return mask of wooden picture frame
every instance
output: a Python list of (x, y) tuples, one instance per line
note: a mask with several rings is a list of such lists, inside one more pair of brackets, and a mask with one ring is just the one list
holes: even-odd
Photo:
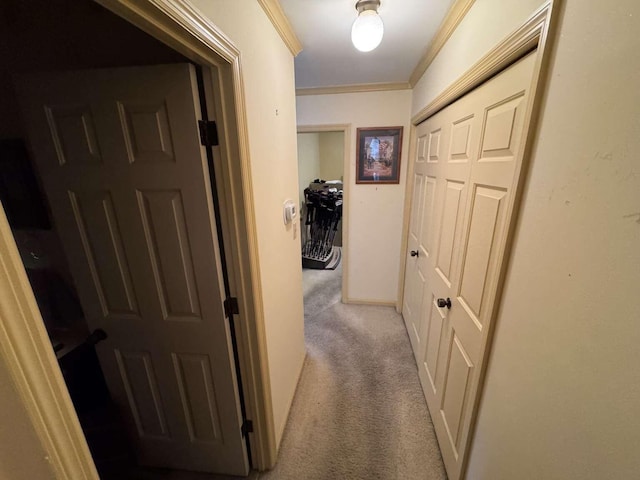
[(356, 184), (399, 184), (400, 178), (401, 155), (403, 126), (389, 127), (357, 128), (356, 163)]

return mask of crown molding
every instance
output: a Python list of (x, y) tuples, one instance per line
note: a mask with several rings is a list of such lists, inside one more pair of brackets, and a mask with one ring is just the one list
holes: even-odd
[(302, 45), (292, 27), (290, 22), (280, 4), (279, 0), (257, 0), (265, 12), (278, 33), (291, 52), (294, 57), (298, 55), (302, 50)]
[(530, 52), (543, 43), (547, 31), (553, 3), (559, 0), (547, 0), (528, 20), (492, 49), (424, 108), (412, 117), (412, 124), (416, 125), (428, 118), (455, 101), (476, 87)]
[(455, 0), (430, 43), (411, 74), (409, 82), (412, 89), (420, 79), (462, 20), (473, 4), (475, 0)]
[(407, 82), (390, 82), (386, 83), (371, 83), (361, 84), (341, 85), (324, 87), (296, 88), (296, 96), (317, 95), (333, 94), (356, 93), (382, 91), (403, 90), (411, 89), (411, 85)]

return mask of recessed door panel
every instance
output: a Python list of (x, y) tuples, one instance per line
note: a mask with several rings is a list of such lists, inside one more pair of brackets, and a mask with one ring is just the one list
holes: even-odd
[(476, 320), (481, 323), (482, 304), (486, 285), (488, 280), (489, 262), (492, 252), (496, 245), (496, 231), (499, 226), (500, 214), (503, 209), (506, 190), (483, 187), (477, 187), (474, 193), (469, 232), (465, 247), (465, 254), (460, 291), (460, 296), (473, 312)]
[(424, 163), (426, 161), (428, 144), (427, 143), (427, 135), (422, 135), (418, 137), (417, 146), (416, 164)]
[(469, 116), (453, 123), (451, 137), (451, 143), (449, 155), (449, 162), (464, 162), (469, 160), (470, 150), (471, 129), (472, 129), (473, 116)]
[(422, 226), (420, 234), (422, 253), (423, 254), (428, 257), (431, 253), (433, 247), (434, 229), (435, 220), (433, 215), (434, 213), (434, 206), (436, 191), (436, 178), (429, 176), (426, 180), (425, 184), (424, 203), (422, 219)]
[(451, 181), (447, 181), (445, 191), (445, 195), (443, 208), (442, 225), (440, 233), (440, 243), (436, 270), (448, 286), (451, 286), (451, 268), (453, 260), (454, 248), (454, 242), (456, 238), (456, 229), (459, 224), (463, 206), (461, 203), (462, 193), (464, 189), (464, 184), (459, 182)]
[(427, 162), (432, 163), (437, 163), (440, 157), (440, 148), (441, 130), (440, 129), (430, 132), (429, 137), (429, 142)]
[(485, 123), (482, 140), (481, 157), (480, 161), (510, 160), (514, 155), (514, 143), (517, 139), (516, 132), (517, 109), (522, 108), (524, 93), (520, 93), (515, 96), (487, 109), (485, 116)]
[(122, 352), (116, 348), (115, 352), (122, 379), (137, 428), (141, 437), (168, 437), (169, 435), (163, 409), (163, 405), (149, 352)]
[(195, 442), (200, 441), (210, 442), (215, 441), (220, 441), (219, 413), (216, 401), (216, 396), (210, 368), (210, 358), (206, 355), (182, 354), (173, 353), (172, 357), (180, 391), (183, 409), (191, 440)]
[(185, 222), (185, 214), (180, 191), (142, 191), (138, 193), (148, 247), (151, 254), (152, 264), (164, 318), (171, 321), (193, 321), (200, 319), (198, 295), (194, 273), (193, 264)]
[(464, 406), (473, 365), (458, 337), (453, 333), (448, 359), (449, 363), (444, 388), (442, 394), (442, 401), (441, 414), (447, 431), (449, 436), (449, 440), (456, 453), (458, 451), (460, 432), (460, 428), (464, 411)]
[(159, 162), (174, 161), (173, 145), (166, 103), (152, 104), (135, 104), (118, 101), (118, 105), (122, 127), (130, 162)]
[(436, 380), (438, 372), (438, 364), (440, 356), (440, 349), (442, 340), (443, 326), (446, 314), (438, 307), (433, 296), (431, 299), (431, 307), (429, 310), (429, 317), (428, 332), (426, 338), (426, 349), (424, 366), (430, 382), (430, 386), (434, 394), (436, 393)]
[(49, 106), (45, 108), (51, 136), (53, 141), (60, 166), (70, 163), (76, 165), (98, 164), (102, 161), (97, 139), (93, 117), (90, 107), (85, 105), (79, 106)]
[(69, 197), (78, 231), (82, 239), (82, 243), (95, 288), (100, 304), (103, 316), (121, 319), (128, 317), (138, 318), (138, 312), (135, 294), (118, 222), (116, 217), (111, 194), (105, 191), (78, 193), (69, 191)]
[(417, 280), (414, 284), (413, 288), (414, 288), (413, 296), (414, 300), (414, 311), (419, 313), (413, 317), (413, 327), (415, 335), (419, 343), (421, 343), (422, 333), (424, 330), (424, 313), (422, 305), (425, 300), (424, 296), (426, 289), (426, 278), (420, 268), (417, 268)]
[[(412, 212), (410, 226), (410, 235), (415, 242), (419, 241), (420, 230), (422, 222), (422, 208), (415, 208)], [(415, 174), (414, 178), (413, 193), (413, 203), (416, 205), (422, 205), (422, 199), (424, 194), (424, 190), (423, 186), (424, 182), (424, 176), (420, 174)]]

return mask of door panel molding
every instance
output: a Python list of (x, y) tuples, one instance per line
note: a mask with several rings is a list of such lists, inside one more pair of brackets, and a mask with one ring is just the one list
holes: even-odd
[[(89, 268), (104, 317), (109, 318), (117, 317), (139, 319), (139, 313), (136, 296), (132, 283), (131, 275), (126, 258), (119, 226), (115, 214), (112, 195), (110, 191), (104, 191), (98, 194), (85, 194), (68, 190), (68, 194), (71, 207)], [(102, 246), (103, 255), (95, 255), (93, 247), (97, 244)]]
[[(121, 377), (140, 437), (169, 438), (170, 434), (167, 427), (166, 418), (157, 383), (155, 372), (149, 352), (123, 352), (116, 349), (115, 354)], [(143, 375), (135, 375), (137, 369), (137, 373)], [(155, 427), (155, 431), (151, 430)]]

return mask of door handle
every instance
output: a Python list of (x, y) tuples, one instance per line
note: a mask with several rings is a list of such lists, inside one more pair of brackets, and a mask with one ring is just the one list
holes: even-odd
[(451, 309), (452, 303), (451, 304), (451, 300), (448, 296), (446, 299), (446, 300), (442, 298), (438, 298), (437, 301), (437, 303), (438, 307), (443, 308), (444, 308), (446, 305), (447, 309)]
[(410, 253), (411, 257), (419, 257), (419, 251), (417, 250), (412, 250)]

